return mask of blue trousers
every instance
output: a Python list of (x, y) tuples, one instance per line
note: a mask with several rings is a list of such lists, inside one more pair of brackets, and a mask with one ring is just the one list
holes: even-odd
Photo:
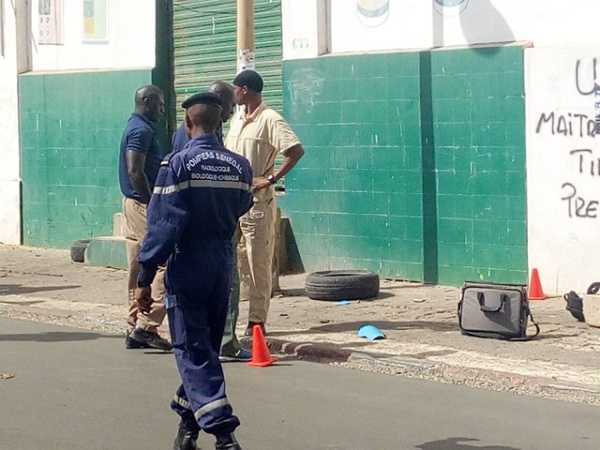
[(212, 241), (195, 245), (193, 250), (182, 249), (171, 258), (167, 267), (166, 280), (167, 296), (165, 300), (174, 352), (181, 379), (181, 383), (170, 406), (181, 416), (180, 427), (192, 430), (201, 429), (208, 433), (216, 435), (232, 433), (240, 423), (226, 397), (224, 375), (218, 357), (227, 314), (233, 264), (231, 244), (229, 241)]

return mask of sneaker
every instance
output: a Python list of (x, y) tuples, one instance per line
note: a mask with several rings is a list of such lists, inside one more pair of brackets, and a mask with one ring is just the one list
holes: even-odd
[(126, 349), (146, 349), (151, 348), (147, 343), (137, 341), (130, 336), (132, 332), (128, 330), (126, 335), (126, 339), (125, 343)]
[(157, 333), (153, 333), (136, 327), (129, 336), (130, 338), (140, 344), (145, 344), (152, 348), (154, 348), (165, 351), (172, 351), (172, 346), (170, 342), (163, 338)]
[(226, 435), (216, 436), (216, 441), (215, 450), (242, 450), (233, 433), (231, 433)]
[(252, 355), (251, 351), (244, 349), (240, 349), (233, 355), (220, 355), (218, 359), (222, 362), (237, 361), (249, 361), (252, 359)]
[(266, 335), (265, 327), (264, 323), (249, 322), (245, 331), (244, 336), (247, 336), (252, 337), (253, 335), (253, 326), (256, 325), (260, 325), (261, 329), (262, 329), (263, 335)]
[(188, 430), (183, 428), (179, 428), (177, 436), (175, 439), (173, 449), (176, 450), (202, 450), (197, 447), (196, 441), (200, 432), (196, 431)]

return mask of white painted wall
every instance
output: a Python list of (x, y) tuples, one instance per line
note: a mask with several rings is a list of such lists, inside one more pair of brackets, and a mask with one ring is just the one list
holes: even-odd
[(106, 0), (108, 7), (108, 40), (104, 43), (84, 43), (83, 12), (83, 0), (63, 0), (63, 45), (40, 45), (39, 40), (40, 17), (38, 13), (37, 0), (35, 0), (32, 8), (31, 23), (33, 39), (33, 70), (38, 71), (63, 70), (112, 69), (154, 67), (155, 63), (155, 0)]
[(328, 51), (327, 26), (327, 0), (282, 0), (282, 20), (283, 26), (282, 31), (283, 59), (294, 58), (292, 59), (312, 58), (316, 57)]
[(1, 201), (0, 214), (0, 242), (11, 244), (20, 244), (20, 183), (19, 150), (18, 107), (17, 78), (16, 31), (14, 2), (6, 1), (0, 3), (4, 5), (4, 27), (3, 31), (4, 47), (4, 55), (0, 57), (0, 134), (1, 138), (0, 153), (0, 197)]
[(561, 294), (573, 290), (585, 292), (590, 283), (600, 280), (600, 252), (597, 251), (600, 233), (600, 149), (593, 136), (594, 100), (592, 90), (594, 86), (594, 72), (600, 70), (600, 46), (594, 47), (526, 49), (527, 164), (528, 254), (530, 268), (538, 267), (544, 290), (554, 294)]
[[(532, 41), (536, 47), (553, 46), (587, 45), (597, 39), (596, 17), (600, 16), (600, 2), (593, 0), (532, 0), (528, 1), (518, 0), (330, 0), (330, 10), (324, 19), (330, 24), (330, 52), (335, 53), (419, 49), (443, 46), (458, 46), (484, 44), (513, 41)], [(319, 17), (315, 0), (283, 0), (284, 59), (303, 58), (310, 54), (305, 48), (298, 48), (298, 38), (306, 37), (312, 47)], [(321, 33), (320, 39), (327, 41), (327, 33)]]

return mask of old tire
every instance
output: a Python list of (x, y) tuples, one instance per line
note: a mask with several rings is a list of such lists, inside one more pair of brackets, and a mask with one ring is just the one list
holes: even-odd
[(587, 290), (587, 294), (595, 295), (596, 293), (597, 295), (600, 290), (600, 282), (594, 282), (589, 286)]
[(85, 252), (90, 241), (91, 240), (79, 240), (73, 242), (70, 250), (71, 260), (74, 262), (84, 262)]
[(307, 295), (310, 299), (317, 300), (335, 301), (340, 300), (352, 300), (372, 298), (378, 295), (380, 283), (379, 276), (374, 272), (366, 270), (337, 270), (332, 271), (324, 271), (311, 273), (307, 276), (305, 284), (305, 290)]

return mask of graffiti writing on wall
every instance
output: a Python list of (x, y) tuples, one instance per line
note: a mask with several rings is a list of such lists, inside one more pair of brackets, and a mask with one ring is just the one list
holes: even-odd
[[(599, 217), (600, 200), (585, 197), (578, 188), (578, 184), (582, 179), (591, 177), (600, 180), (600, 154), (595, 152), (593, 143), (596, 132), (596, 118), (592, 112), (566, 111), (543, 111), (536, 119), (535, 131), (536, 135), (545, 135), (564, 142), (566, 155), (570, 162), (567, 176), (561, 186), (561, 201), (565, 207), (564, 211), (570, 219), (594, 219)], [(574, 85), (577, 96), (587, 98), (591, 106), (586, 110), (593, 111), (592, 106), (595, 102), (592, 96), (596, 94), (596, 100), (600, 95), (596, 81), (598, 59), (594, 58), (590, 60), (577, 59), (574, 69)]]
[(597, 66), (598, 62), (596, 58), (593, 58), (590, 73), (585, 73), (586, 71), (581, 67), (583, 62), (581, 59), (577, 60), (575, 70), (575, 82), (577, 91), (582, 95), (586, 96), (594, 94), (594, 90), (595, 80), (597, 80)]

